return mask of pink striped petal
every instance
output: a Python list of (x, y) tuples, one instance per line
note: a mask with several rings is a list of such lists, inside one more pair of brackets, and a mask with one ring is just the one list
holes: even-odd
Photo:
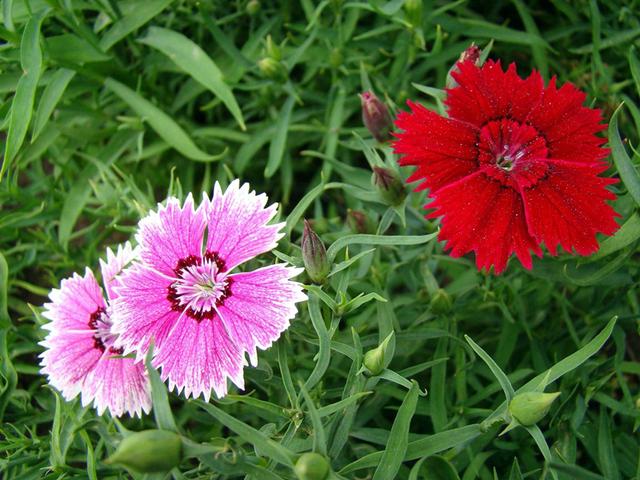
[(141, 248), (140, 255), (143, 261), (165, 275), (174, 275), (179, 261), (193, 255), (201, 257), (204, 231), (206, 225), (203, 208), (194, 209), (193, 196), (189, 194), (182, 208), (179, 200), (174, 197), (168, 198), (166, 206), (159, 206), (158, 212), (152, 212), (139, 222), (139, 231), (136, 238)]
[(119, 284), (115, 289), (118, 296), (112, 304), (112, 310), (113, 332), (117, 334), (116, 346), (124, 349), (125, 354), (135, 352), (138, 360), (143, 359), (152, 340), (157, 347), (161, 346), (181, 315), (180, 311), (173, 310), (172, 305), (167, 298), (173, 280), (160, 273), (140, 264), (136, 264), (125, 270), (120, 277)]
[(234, 180), (223, 194), (219, 184), (216, 182), (212, 199), (209, 203), (205, 198), (208, 231), (206, 248), (208, 252), (216, 252), (224, 262), (227, 271), (259, 254), (269, 251), (277, 246), (277, 242), (284, 234), (278, 233), (284, 224), (266, 225), (275, 216), (277, 209), (277, 203), (265, 208), (268, 197), (264, 194), (256, 195), (255, 191), (249, 191), (249, 185), (245, 183), (240, 187), (239, 180)]
[(168, 380), (170, 389), (176, 389), (178, 393), (183, 390), (186, 397), (192, 396), (196, 398), (202, 394), (205, 400), (209, 400), (212, 388), (219, 399), (227, 394), (227, 378), (231, 379), (239, 388), (244, 389), (242, 351), (229, 337), (219, 317), (198, 321), (185, 315), (179, 321), (163, 343), (159, 344), (154, 360), (154, 366), (161, 368), (161, 377), (163, 381)]
[(82, 403), (84, 407), (92, 402), (100, 415), (107, 409), (115, 416), (121, 416), (127, 413), (132, 416), (142, 416), (142, 412), (148, 413), (151, 408), (150, 386), (143, 363), (134, 363), (134, 359), (119, 357), (117, 353), (105, 351), (87, 377), (82, 390)]
[(114, 286), (118, 283), (117, 275), (138, 255), (138, 249), (132, 248), (131, 244), (127, 241), (126, 243), (119, 245), (115, 253), (108, 247), (106, 251), (106, 261), (102, 259), (99, 260), (103, 284), (105, 288), (108, 300), (114, 300), (117, 295), (114, 290)]
[(52, 290), (49, 295), (51, 302), (44, 304), (45, 310), (42, 315), (53, 322), (42, 327), (49, 330), (57, 329), (90, 330), (88, 323), (92, 314), (100, 308), (106, 307), (102, 291), (91, 270), (87, 268), (83, 277), (75, 272), (72, 277), (62, 280), (60, 288)]
[(232, 275), (231, 294), (218, 309), (227, 330), (235, 342), (248, 354), (252, 365), (257, 366), (257, 348), (266, 349), (288, 328), (290, 320), (295, 317), (297, 310), (295, 303), (306, 300), (306, 296), (302, 290), (302, 285), (289, 279), (301, 273), (302, 269), (287, 267), (280, 264), (276, 264), (256, 270)]

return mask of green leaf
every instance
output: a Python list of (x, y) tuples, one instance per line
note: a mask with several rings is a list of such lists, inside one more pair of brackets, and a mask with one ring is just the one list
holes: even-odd
[(507, 403), (511, 400), (515, 394), (515, 392), (511, 383), (506, 375), (502, 370), (488, 354), (468, 336), (465, 334), (465, 339), (473, 349), (487, 365), (498, 381), (505, 394)]
[(317, 409), (303, 383), (299, 382), (301, 394), (305, 400), (305, 403), (307, 407), (307, 414), (311, 421), (313, 429), (313, 451), (321, 454), (326, 457), (327, 451), (327, 445), (326, 434), (323, 426), (322, 421)]
[(327, 256), (330, 263), (333, 263), (338, 252), (345, 247), (355, 244), (376, 245), (399, 246), (418, 245), (426, 243), (435, 238), (438, 233), (416, 236), (390, 236), (363, 234), (348, 235), (341, 237), (332, 244), (327, 250)]
[(568, 475), (571, 479), (590, 480), (607, 480), (603, 476), (596, 474), (576, 465), (571, 465), (554, 462), (552, 462), (548, 465), (551, 469), (560, 473), (564, 473)]
[(217, 420), (238, 435), (245, 441), (254, 446), (258, 451), (262, 452), (269, 458), (279, 463), (292, 467), (295, 454), (284, 446), (268, 437), (263, 433), (226, 413), (213, 405), (198, 400), (195, 402)]
[(231, 113), (242, 130), (246, 130), (241, 110), (230, 88), (225, 82), (222, 72), (211, 58), (195, 43), (180, 33), (168, 29), (157, 27), (151, 27), (146, 36), (139, 41), (160, 51), (172, 60), (178, 67), (219, 98)]
[(615, 456), (615, 449), (612, 438), (611, 421), (605, 407), (601, 407), (600, 410), (597, 441), (598, 445), (598, 457), (600, 470), (608, 480), (620, 480), (620, 473)]
[(147, 23), (173, 2), (173, 0), (140, 0), (128, 2), (121, 7), (125, 14), (104, 34), (99, 43), (100, 48), (104, 51), (108, 51), (111, 47), (131, 33)]
[(316, 295), (309, 295), (308, 307), (310, 318), (319, 340), (319, 345), (318, 358), (315, 366), (305, 383), (305, 388), (308, 390), (312, 389), (322, 378), (329, 365), (331, 352), (329, 335), (320, 309), (319, 300)]
[(386, 448), (374, 473), (373, 480), (394, 480), (404, 459), (408, 445), (408, 438), (411, 423), (417, 404), (419, 389), (417, 382), (413, 381), (411, 387), (398, 411), (390, 432), (389, 439), (387, 443)]
[(48, 8), (33, 15), (29, 20), (24, 30), (21, 41), (20, 55), (21, 65), (23, 73), (18, 82), (11, 106), (11, 111), (3, 161), (0, 170), (0, 180), (20, 150), (26, 136), (33, 112), (36, 91), (42, 71), (42, 52), (40, 44), (40, 29), (42, 22), (50, 10)]
[(612, 237), (608, 237), (601, 243), (600, 248), (596, 254), (589, 258), (589, 261), (595, 261), (618, 251), (630, 245), (640, 238), (640, 215), (634, 212)]
[(283, 158), (287, 139), (291, 115), (295, 101), (295, 97), (290, 95), (282, 107), (277, 120), (275, 134), (270, 144), (268, 161), (264, 173), (265, 178), (270, 178), (279, 168)]
[(356, 393), (344, 399), (330, 405), (318, 408), (317, 412), (320, 417), (328, 416), (338, 412), (355, 403), (361, 399), (373, 393), (372, 391), (365, 391)]
[(169, 402), (167, 389), (158, 372), (152, 365), (153, 351), (153, 345), (151, 345), (145, 359), (145, 364), (151, 386), (151, 391), (153, 410), (154, 416), (158, 429), (172, 431), (177, 433), (179, 432), (173, 416)]
[(185, 156), (192, 160), (205, 162), (216, 161), (223, 157), (227, 153), (225, 151), (218, 155), (211, 155), (206, 153), (197, 147), (189, 135), (168, 115), (150, 102), (128, 87), (121, 83), (111, 78), (107, 78), (103, 84), (118, 96), (126, 103), (155, 130), (158, 135), (167, 143)]
[(61, 68), (54, 73), (50, 81), (47, 85), (40, 99), (34, 120), (33, 133), (31, 140), (32, 144), (40, 134), (46, 125), (50, 117), (65, 91), (69, 83), (75, 75), (75, 71), (63, 68)]
[(640, 177), (626, 151), (621, 140), (618, 128), (618, 115), (622, 106), (621, 104), (613, 114), (610, 121), (608, 129), (609, 142), (611, 149), (611, 153), (617, 170), (629, 193), (635, 201), (637, 205), (640, 205)]

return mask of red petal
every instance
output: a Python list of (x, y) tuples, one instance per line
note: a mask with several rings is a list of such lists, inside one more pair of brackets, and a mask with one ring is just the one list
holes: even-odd
[(533, 187), (523, 189), (522, 193), (525, 206), (527, 222), (529, 231), (538, 242), (544, 242), (551, 254), (556, 256), (558, 244), (569, 253), (575, 252), (581, 255), (593, 254), (598, 248), (596, 233), (613, 234), (619, 227), (615, 220), (619, 215), (605, 202), (616, 198), (614, 194), (605, 188), (617, 180), (597, 176), (605, 168), (601, 165), (579, 165), (563, 161), (547, 160), (549, 167), (548, 174)]
[(399, 162), (402, 166), (413, 165), (418, 167), (407, 181), (424, 180), (419, 189), (430, 188), (433, 193), (443, 187), (468, 175), (477, 169), (477, 131), (467, 124), (443, 117), (416, 103), (408, 102), (412, 112), (401, 112), (395, 123), (398, 128), (405, 131), (396, 135), (397, 139), (394, 143), (395, 152), (403, 156)]
[(600, 147), (606, 140), (594, 134), (602, 130), (607, 126), (600, 123), (602, 119), (600, 110), (582, 106), (585, 100), (585, 94), (579, 90), (571, 83), (564, 84), (560, 89), (556, 89), (556, 79), (552, 78), (549, 84), (544, 90), (540, 102), (529, 116), (528, 122), (541, 132), (546, 138), (551, 158), (555, 158), (585, 163), (597, 162), (606, 157), (609, 151)]
[(511, 64), (506, 72), (503, 71), (500, 63), (489, 60), (480, 68), (468, 61), (458, 65), (459, 71), (452, 74), (458, 86), (448, 90), (447, 102), (449, 117), (471, 123), (479, 128), (489, 120), (506, 117), (519, 121), (523, 123), (531, 111), (538, 103), (541, 97), (543, 86), (543, 82), (539, 72), (534, 70), (527, 79), (520, 78), (516, 71), (515, 64)]
[(443, 216), (439, 239), (447, 241), (446, 249), (451, 249), (452, 257), (459, 257), (471, 251), (475, 251), (477, 268), (489, 270), (492, 265), (497, 275), (503, 271), (511, 254), (515, 253), (526, 269), (532, 266), (531, 251), (540, 257), (541, 250), (527, 230), (522, 200), (518, 192), (490, 178), (483, 172), (478, 172), (439, 191), (434, 202), (428, 208), (437, 208), (429, 217)]

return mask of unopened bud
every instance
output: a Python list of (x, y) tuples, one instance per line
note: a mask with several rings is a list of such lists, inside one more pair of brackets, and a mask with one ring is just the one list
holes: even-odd
[(419, 27), (422, 25), (423, 5), (423, 0), (405, 0), (404, 4), (404, 8), (407, 20), (414, 27)]
[(368, 91), (360, 94), (363, 122), (369, 131), (380, 143), (391, 139), (391, 131), (393, 127), (393, 121), (386, 105), (378, 99), (378, 97), (372, 92)]
[(430, 303), (430, 307), (433, 313), (439, 315), (444, 314), (450, 311), (452, 307), (452, 301), (450, 297), (446, 291), (442, 289), (438, 289), (435, 293), (431, 298)]
[(301, 455), (294, 466), (294, 472), (299, 480), (324, 480), (328, 477), (330, 469), (329, 463), (325, 457), (317, 453), (308, 452)]
[(347, 224), (353, 232), (361, 234), (370, 233), (371, 229), (370, 221), (366, 214), (360, 211), (356, 210), (348, 209), (347, 214)]
[(363, 365), (371, 375), (378, 375), (389, 365), (393, 353), (393, 349), (389, 342), (394, 338), (394, 332), (391, 332), (383, 341), (379, 346), (366, 352), (363, 358)]
[(281, 51), (278, 45), (273, 42), (271, 35), (268, 35), (266, 39), (266, 46), (265, 50), (266, 52), (266, 56), (275, 60), (279, 62), (282, 58)]
[(255, 16), (259, 11), (261, 7), (260, 2), (257, 0), (251, 0), (247, 3), (246, 8), (246, 12), (251, 16)]
[(288, 73), (286, 67), (281, 62), (270, 57), (265, 57), (258, 62), (258, 66), (263, 76), (269, 79), (283, 83), (288, 79)]
[(509, 404), (509, 412), (521, 425), (528, 426), (532, 426), (544, 417), (548, 412), (553, 402), (560, 394), (560, 392), (551, 393), (535, 392), (527, 392), (516, 395)]
[(398, 174), (394, 171), (390, 169), (381, 167), (373, 167), (373, 173), (372, 180), (379, 192), (382, 198), (391, 206), (397, 206), (401, 204), (406, 197), (406, 193), (405, 188)]
[(459, 71), (458, 66), (460, 63), (471, 62), (479, 67), (483, 65), (480, 59), (481, 51), (479, 47), (472, 43), (469, 47), (462, 52), (458, 60), (449, 70), (447, 74), (446, 85), (447, 88), (453, 88), (457, 86), (457, 81), (456, 83), (452, 75), (452, 74)]
[(166, 472), (179, 465), (182, 458), (182, 440), (180, 436), (173, 432), (162, 430), (146, 430), (129, 435), (121, 441), (116, 450), (105, 462), (109, 464), (118, 464), (140, 473), (157, 473)]
[(315, 283), (322, 283), (326, 278), (330, 270), (330, 266), (327, 257), (326, 249), (321, 239), (312, 229), (308, 221), (304, 219), (304, 227), (301, 246), (302, 252), (302, 256), (306, 271), (311, 280)]
[(342, 52), (343, 51), (339, 48), (333, 48), (330, 53), (329, 58), (329, 64), (334, 68), (338, 68), (342, 65), (344, 60)]

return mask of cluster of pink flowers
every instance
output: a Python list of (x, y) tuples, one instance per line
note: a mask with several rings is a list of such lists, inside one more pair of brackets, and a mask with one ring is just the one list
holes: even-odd
[(211, 199), (205, 194), (197, 208), (190, 194), (183, 205), (177, 198), (170, 198), (140, 221), (135, 250), (128, 242), (115, 251), (107, 249), (107, 259), (100, 264), (104, 293), (91, 270), (87, 268), (83, 277), (77, 274), (62, 281), (59, 289), (52, 290), (43, 315), (52, 321), (43, 327), (50, 331), (42, 344), (46, 349), (42, 354), (42, 371), (68, 401), (80, 395), (83, 406), (93, 403), (99, 414), (108, 409), (113, 416), (139, 415), (151, 409), (150, 388), (143, 360), (154, 344), (152, 364), (171, 388), (190, 396), (209, 399), (212, 389), (218, 398), (227, 394), (227, 378), (240, 388), (244, 388), (243, 369), (247, 362), (257, 366), (257, 349), (267, 349), (286, 329), (297, 312), (296, 303), (306, 300), (302, 285), (291, 280), (302, 270), (279, 264), (243, 272), (233, 272), (235, 268), (253, 258), (274, 248), (281, 237), (282, 223), (268, 224), (276, 214), (276, 205), (267, 206), (266, 194), (258, 195), (236, 180), (224, 192), (217, 182)]

